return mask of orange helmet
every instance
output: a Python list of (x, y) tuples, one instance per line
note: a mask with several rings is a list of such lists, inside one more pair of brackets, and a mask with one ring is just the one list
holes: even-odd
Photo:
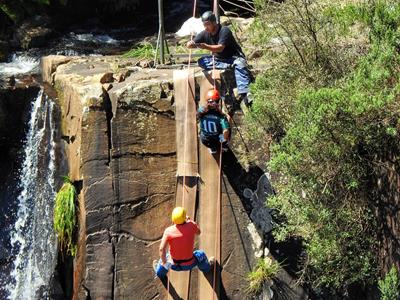
[(218, 101), (220, 99), (220, 95), (218, 91), (219, 90), (214, 89), (213, 90), (209, 90), (207, 93), (207, 98), (206, 98), (209, 102), (209, 100)]

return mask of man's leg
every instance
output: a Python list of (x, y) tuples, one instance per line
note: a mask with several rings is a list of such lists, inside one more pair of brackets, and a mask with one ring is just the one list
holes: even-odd
[(165, 278), (169, 270), (169, 269), (163, 266), (160, 259), (158, 262), (156, 261), (153, 262), (153, 266), (156, 276), (160, 278), (161, 279)]
[(217, 150), (218, 145), (215, 139), (211, 136), (207, 136), (203, 134), (200, 134), (200, 138), (202, 143), (207, 147), (209, 148), (211, 152), (216, 152)]
[(249, 85), (251, 81), (251, 74), (247, 66), (247, 63), (245, 59), (241, 57), (239, 57), (234, 60), (235, 73), (235, 77), (238, 90), (238, 94), (247, 94), (249, 90)]
[[(198, 62), (199, 65), (202, 69), (207, 70), (212, 70), (213, 68), (213, 60), (212, 56), (208, 55), (209, 56), (204, 56), (199, 59)], [(215, 58), (214, 62), (215, 66), (215, 69), (226, 69), (232, 66), (232, 63), (235, 61), (232, 59), (227, 59), (229, 60)]]
[(206, 273), (210, 272), (211, 268), (210, 262), (209, 261), (204, 251), (202, 250), (195, 250), (193, 253), (197, 261), (197, 265), (200, 270), (204, 273)]

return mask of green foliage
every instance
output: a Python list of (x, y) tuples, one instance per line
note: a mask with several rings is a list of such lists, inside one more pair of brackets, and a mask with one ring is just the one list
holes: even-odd
[[(370, 193), (371, 183), (376, 182), (377, 174), (376, 168), (386, 156), (387, 151), (398, 145), (400, 110), (399, 92), (400, 64), (400, 4), (394, 1), (384, 0), (370, 1), (366, 4), (354, 4), (342, 7), (322, 1), (287, 0), (282, 4), (267, 8), (272, 14), (273, 25), (270, 30), (282, 41), (283, 49), (279, 55), (271, 54), (271, 68), (258, 77), (252, 89), (255, 99), (252, 112), (245, 121), (254, 135), (254, 139), (263, 139), (270, 133), (276, 139), (271, 149), (270, 169), (282, 175), (276, 184), (277, 196), (268, 200), (268, 205), (277, 209), (285, 218), (285, 222), (276, 228), (274, 234), (279, 241), (294, 236), (301, 236), (308, 257), (304, 261), (304, 278), (314, 286), (326, 286), (344, 292), (353, 283), (367, 284), (376, 281), (376, 253), (378, 229), (373, 211), (379, 198)], [(355, 40), (349, 31), (343, 30), (346, 26), (356, 30), (359, 36)]]
[(76, 216), (75, 201), (77, 196), (76, 194), (76, 190), (72, 183), (68, 177), (64, 177), (64, 183), (57, 194), (55, 199), (54, 218), (54, 229), (58, 236), (59, 245), (61, 249), (71, 256), (75, 256), (76, 252), (76, 246), (73, 239), (73, 236), (76, 225)]
[(382, 279), (378, 281), (379, 288), (381, 295), (381, 300), (398, 300), (400, 297), (400, 281), (399, 274), (397, 270), (393, 265), (391, 269), (386, 275), (385, 278)]
[(3, 11), (12, 22), (17, 23), (23, 20), (24, 18), (36, 15), (39, 12), (46, 6), (50, 5), (50, 2), (59, 2), (65, 5), (67, 0), (53, 0), (55, 1), (47, 0), (4, 0), (0, 5), (0, 10)]
[(141, 43), (140, 43), (134, 48), (123, 54), (122, 56), (126, 58), (131, 58), (150, 59), (154, 59), (155, 53), (155, 49), (151, 43), (147, 42), (143, 42)]
[(247, 274), (248, 288), (247, 286), (246, 292), (251, 295), (256, 295), (261, 293), (264, 284), (269, 280), (273, 279), (277, 274), (281, 268), (279, 263), (270, 259), (271, 258), (265, 257), (267, 258), (260, 258), (255, 267), (254, 270)]
[(18, 20), (18, 16), (16, 12), (11, 9), (7, 4), (3, 3), (1, 3), (0, 6), (0, 10), (4, 12), (13, 22), (16, 22)]

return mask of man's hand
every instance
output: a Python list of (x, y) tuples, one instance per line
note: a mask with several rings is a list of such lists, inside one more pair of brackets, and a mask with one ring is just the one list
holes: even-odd
[(196, 44), (193, 40), (189, 40), (191, 41), (187, 42), (187, 45), (186, 43), (187, 48), (196, 48)]

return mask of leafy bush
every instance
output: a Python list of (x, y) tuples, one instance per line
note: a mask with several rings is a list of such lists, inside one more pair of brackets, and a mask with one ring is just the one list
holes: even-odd
[[(380, 199), (371, 192), (371, 187), (378, 177), (376, 169), (387, 157), (388, 148), (398, 152), (398, 134), (400, 127), (400, 102), (398, 97), (400, 88), (400, 5), (395, 1), (383, 0), (371, 1), (366, 4), (353, 4), (342, 7), (325, 1), (288, 0), (284, 3), (265, 8), (273, 13), (271, 28), (282, 42), (283, 47), (281, 53), (271, 55), (271, 69), (259, 76), (252, 88), (255, 99), (253, 112), (246, 120), (256, 139), (262, 139), (268, 133), (276, 137), (271, 149), (270, 169), (281, 175), (275, 186), (278, 193), (274, 198), (268, 200), (268, 205), (276, 208), (285, 218), (285, 222), (275, 229), (275, 236), (279, 241), (294, 236), (302, 237), (307, 256), (304, 262), (305, 279), (314, 286), (329, 287), (345, 293), (348, 287), (354, 283), (368, 284), (376, 281), (377, 258), (376, 253), (378, 229), (374, 212)], [(353, 25), (359, 36), (356, 41), (345, 29)]]
[(138, 44), (138, 45), (122, 55), (123, 57), (130, 58), (150, 59), (154, 59), (155, 53), (155, 49), (151, 43), (147, 42), (143, 42)]
[(398, 300), (400, 297), (400, 280), (398, 270), (393, 266), (383, 279), (379, 280), (378, 284), (381, 295), (381, 300)]
[(3, 0), (0, 4), (0, 9), (12, 22), (16, 23), (23, 20), (26, 17), (33, 16), (37, 14), (38, 12), (42, 11), (44, 7), (49, 5), (50, 2), (55, 3), (57, 2), (65, 5), (67, 0), (9, 0)]
[(68, 177), (64, 177), (64, 183), (58, 192), (55, 199), (54, 218), (54, 228), (58, 237), (58, 241), (61, 249), (71, 256), (75, 256), (76, 252), (76, 246), (73, 239), (74, 232), (76, 225), (76, 216), (75, 201), (77, 196), (76, 194), (76, 190), (74, 186)]
[(263, 285), (269, 280), (275, 277), (281, 268), (279, 263), (270, 259), (271, 258), (265, 257), (267, 258), (260, 258), (256, 265), (256, 266), (252, 272), (248, 273), (247, 278), (248, 284), (249, 284), (246, 290), (247, 294), (253, 295), (260, 294), (262, 291)]

